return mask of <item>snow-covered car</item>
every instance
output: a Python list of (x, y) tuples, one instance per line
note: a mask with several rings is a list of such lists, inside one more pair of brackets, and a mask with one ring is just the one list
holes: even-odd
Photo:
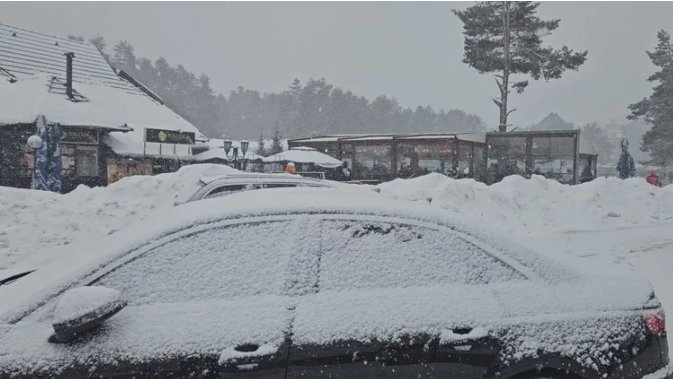
[(200, 179), (200, 188), (192, 194), (185, 194), (186, 196), (179, 196), (175, 203), (177, 205), (188, 202), (217, 197), (227, 196), (238, 192), (268, 188), (308, 187), (334, 188), (338, 187), (338, 183), (295, 175), (279, 173), (274, 174), (256, 173), (242, 173), (238, 174), (232, 174), (210, 177), (205, 177)]
[(326, 189), (294, 188), (246, 192), (166, 210), (103, 240), (97, 245), (71, 245), (71, 258), (42, 267), (0, 288), (0, 377), (97, 377), (101, 376), (267, 378), (638, 378), (661, 369), (668, 361), (664, 313), (648, 282), (586, 275), (460, 221), (449, 212), (432, 209), (428, 205), (388, 199), (364, 191), (360, 193)]

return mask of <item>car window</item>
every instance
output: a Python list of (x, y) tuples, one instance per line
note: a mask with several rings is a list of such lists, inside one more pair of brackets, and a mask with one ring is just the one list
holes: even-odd
[(272, 183), (268, 184), (265, 184), (265, 188), (284, 188), (295, 187), (299, 186), (299, 184), (293, 183)]
[(101, 277), (94, 284), (121, 290), (132, 304), (172, 302), (265, 294), (280, 294), (283, 290), (286, 270), (291, 249), (283, 244), (287, 240), (284, 231), (289, 221), (270, 222), (238, 225), (212, 229), (198, 233), (163, 244), (132, 260)]
[(439, 229), (394, 223), (357, 221), (325, 220), (322, 225), (322, 252), (320, 264), (319, 284), (320, 290), (339, 290), (357, 288), (405, 287), (448, 284), (481, 284), (526, 279), (523, 275), (478, 247), (443, 228)]
[(204, 198), (211, 198), (224, 196), (243, 191), (247, 189), (247, 185), (230, 185), (218, 187), (209, 192)]

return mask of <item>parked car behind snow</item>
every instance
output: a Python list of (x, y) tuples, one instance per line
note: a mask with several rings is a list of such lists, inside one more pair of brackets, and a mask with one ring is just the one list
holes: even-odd
[(637, 378), (660, 369), (667, 363), (667, 345), (663, 311), (648, 282), (586, 276), (484, 233), (424, 204), (396, 201), (371, 194), (325, 189), (294, 188), (244, 192), (211, 201), (173, 208), (112, 236), (95, 246), (69, 247), (74, 252), (69, 260), (53, 263), (0, 288), (0, 377), (61, 377), (120, 376), (262, 378)]
[(271, 188), (303, 187), (335, 188), (348, 186), (353, 187), (347, 184), (304, 177), (296, 175), (277, 173), (273, 174), (261, 173), (246, 173), (242, 172), (239, 174), (233, 174), (211, 177), (206, 177), (201, 179), (199, 184), (200, 188), (193, 193), (179, 195), (174, 205), (178, 205), (183, 203), (205, 199), (230, 195), (238, 192), (252, 190)]

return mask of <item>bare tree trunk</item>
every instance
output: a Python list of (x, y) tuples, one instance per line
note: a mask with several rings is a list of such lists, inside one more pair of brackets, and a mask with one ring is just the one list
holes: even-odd
[(499, 132), (507, 132), (507, 116), (508, 118), (507, 104), (509, 89), (510, 61), (510, 3), (506, 1), (503, 2), (504, 10), (503, 15), (504, 43), (504, 65), (501, 85), (499, 86), (501, 94), (499, 107), (500, 109), (500, 115)]

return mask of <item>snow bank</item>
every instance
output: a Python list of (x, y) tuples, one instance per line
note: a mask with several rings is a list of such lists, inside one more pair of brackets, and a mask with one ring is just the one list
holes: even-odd
[(650, 185), (640, 178), (625, 180), (614, 178), (599, 178), (591, 182), (572, 186), (563, 184), (537, 176), (527, 179), (517, 176), (506, 177), (502, 182), (490, 186), (471, 180), (455, 180), (439, 174), (430, 174), (414, 179), (399, 179), (379, 185), (381, 194), (407, 200), (429, 201), (432, 205), (458, 213), (469, 220), (510, 233), (523, 234), (537, 234), (546, 232), (595, 230), (601, 227), (628, 227), (651, 224), (673, 219), (673, 186), (658, 188)]
[(80, 186), (70, 193), (63, 195), (47, 192), (0, 187), (0, 269), (6, 268), (22, 260), (22, 265), (39, 266), (42, 261), (49, 258), (49, 254), (55, 247), (68, 245), (75, 241), (91, 240), (95, 245), (95, 241), (102, 236), (113, 233), (159, 209), (172, 208), (178, 194), (196, 191), (200, 177), (226, 174), (238, 171), (223, 165), (200, 164), (184, 167), (175, 173), (152, 176), (133, 176), (127, 177), (107, 187), (90, 188), (85, 186)]

